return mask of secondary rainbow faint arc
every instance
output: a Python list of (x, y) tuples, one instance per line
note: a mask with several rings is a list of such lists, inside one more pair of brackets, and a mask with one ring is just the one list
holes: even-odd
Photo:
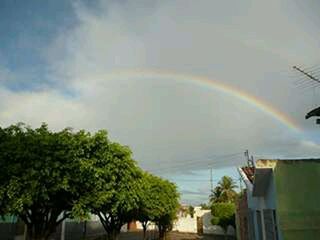
[(222, 92), (237, 98), (251, 105), (287, 126), (289, 128), (295, 131), (299, 131), (301, 130), (297, 124), (288, 116), (271, 105), (256, 97), (246, 92), (221, 82), (219, 82), (207, 77), (187, 74), (183, 74), (169, 71), (158, 70), (142, 69), (126, 69), (124, 70), (113, 71), (109, 74), (102, 75), (105, 77), (114, 79), (119, 78), (158, 78), (172, 80), (182, 82), (188, 82), (195, 85), (212, 89), (216, 91)]

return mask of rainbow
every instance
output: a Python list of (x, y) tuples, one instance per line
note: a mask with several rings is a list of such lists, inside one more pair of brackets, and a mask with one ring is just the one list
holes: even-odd
[(188, 82), (195, 85), (202, 87), (208, 88), (213, 90), (218, 91), (236, 98), (244, 102), (249, 104), (280, 122), (289, 128), (297, 132), (301, 130), (297, 124), (288, 116), (263, 100), (259, 99), (255, 96), (231, 86), (214, 80), (203, 76), (199, 76), (186, 74), (182, 74), (174, 72), (159, 70), (133, 69), (135, 70), (124, 70), (114, 71), (109, 74), (103, 75), (103, 79), (110, 79), (125, 78), (129, 79), (136, 78), (140, 79), (141, 78), (156, 78), (165, 79), (184, 82)]

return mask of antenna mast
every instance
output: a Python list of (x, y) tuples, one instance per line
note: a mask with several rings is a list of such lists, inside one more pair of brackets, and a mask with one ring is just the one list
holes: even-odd
[[(320, 79), (304, 70), (299, 67), (295, 66), (293, 66), (293, 69), (299, 72), (305, 76), (309, 79), (310, 79), (314, 82), (320, 85)], [(311, 117), (320, 117), (320, 107), (318, 107), (310, 111), (306, 114), (305, 118), (308, 119)], [(316, 119), (316, 124), (320, 124), (320, 118)]]

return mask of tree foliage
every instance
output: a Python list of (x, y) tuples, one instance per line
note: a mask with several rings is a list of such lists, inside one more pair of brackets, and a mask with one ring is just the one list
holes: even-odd
[(136, 163), (132, 160), (131, 153), (129, 148), (116, 143), (109, 143), (104, 150), (99, 153), (95, 161), (92, 162), (90, 168), (93, 168), (96, 173), (93, 180), (96, 184), (96, 193), (88, 199), (88, 205), (92, 212), (98, 216), (108, 234), (108, 239), (117, 239), (119, 233), (122, 226), (126, 223), (131, 221), (135, 217), (138, 210), (141, 193), (142, 179), (142, 171), (137, 167)]
[(229, 225), (235, 227), (235, 201), (237, 197), (237, 193), (235, 190), (236, 186), (235, 182), (231, 178), (227, 176), (223, 176), (221, 180), (220, 180), (210, 196), (211, 208), (211, 213), (213, 217), (211, 220), (211, 224), (221, 226), (226, 232)]
[(193, 206), (191, 204), (188, 208), (188, 212), (191, 218), (195, 217), (194, 216), (195, 210)]
[(222, 227), (226, 232), (229, 225), (235, 227), (235, 204), (233, 203), (213, 203), (211, 207), (211, 212), (213, 216), (211, 223), (214, 225), (218, 225)]
[(176, 219), (179, 206), (179, 195), (176, 188), (175, 184), (163, 179), (145, 172), (143, 180), (143, 191), (141, 195), (140, 207), (138, 212), (137, 219), (142, 223), (144, 230), (144, 239), (145, 237), (145, 232), (147, 228), (147, 224), (151, 221), (157, 224), (159, 232), (159, 238), (161, 239), (165, 238), (165, 233), (172, 228), (173, 221)]
[(142, 187), (141, 189), (139, 205), (139, 209), (137, 213), (136, 219), (141, 222), (143, 229), (144, 234), (143, 235), (144, 240), (146, 237), (147, 225), (148, 227), (149, 222), (154, 221), (154, 220), (159, 213), (157, 204), (158, 204), (157, 198), (159, 193), (155, 190), (157, 190), (154, 186), (158, 184), (161, 180), (160, 178), (146, 172), (143, 175)]
[(132, 158), (131, 150), (127, 147), (109, 140), (106, 131), (99, 131), (93, 134), (83, 130), (75, 132), (68, 128), (57, 132), (50, 131), (45, 123), (38, 128), (34, 129), (23, 124), (17, 124), (4, 128), (0, 128), (0, 216), (8, 214), (18, 216), (24, 221), (27, 226), (28, 239), (44, 240), (49, 238), (59, 224), (66, 218), (86, 219), (92, 213), (98, 215), (105, 229), (110, 240), (117, 239), (120, 229), (125, 223), (138, 218), (142, 221), (153, 221), (157, 223), (161, 238), (171, 226), (177, 212), (179, 195), (175, 185), (158, 177), (143, 172)]
[(234, 202), (237, 197), (237, 194), (235, 190), (236, 186), (236, 184), (232, 178), (227, 176), (223, 176), (221, 180), (219, 181), (217, 186), (213, 189), (211, 194), (210, 197), (210, 201), (211, 203), (228, 202)]
[(200, 204), (201, 209), (204, 210), (209, 210), (210, 208), (211, 207), (207, 204), (205, 203), (201, 203), (203, 204)]
[(166, 232), (172, 229), (173, 223), (177, 216), (177, 214), (179, 207), (179, 194), (177, 191), (176, 185), (166, 180), (162, 180), (158, 182), (158, 185), (154, 186), (155, 190), (158, 191), (157, 213), (154, 219), (158, 226), (159, 234), (159, 239), (164, 239), (165, 237)]
[(23, 124), (19, 124), (0, 129), (0, 214), (10, 214), (18, 216), (25, 222), (29, 239), (47, 239), (61, 221), (68, 217), (74, 216), (73, 209), (81, 200), (81, 198), (89, 191), (82, 184), (82, 173), (79, 164), (87, 158), (82, 154), (83, 147), (80, 140), (87, 135), (83, 132), (72, 133), (71, 129), (65, 129), (59, 132), (53, 132), (49, 130), (46, 124), (42, 124), (39, 128), (33, 129)]

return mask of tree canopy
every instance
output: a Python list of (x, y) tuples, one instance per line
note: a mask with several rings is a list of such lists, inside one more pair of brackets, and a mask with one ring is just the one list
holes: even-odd
[(233, 203), (226, 203), (220, 202), (222, 203), (216, 203), (212, 204), (211, 208), (211, 212), (213, 216), (211, 222), (213, 225), (217, 225), (221, 226), (226, 232), (229, 225), (235, 227), (235, 204)]
[(82, 174), (79, 163), (87, 158), (82, 153), (84, 146), (80, 144), (80, 140), (87, 135), (83, 132), (74, 133), (69, 129), (65, 129), (59, 132), (53, 132), (49, 130), (46, 124), (42, 124), (39, 128), (33, 129), (23, 124), (18, 124), (5, 128), (0, 128), (0, 208), (1, 214), (10, 214), (18, 216), (24, 221), (27, 226), (29, 239), (47, 239), (59, 223), (68, 217), (72, 217), (74, 207), (88, 191), (82, 184), (83, 180)]
[(104, 227), (108, 234), (108, 239), (116, 239), (122, 226), (133, 219), (138, 211), (141, 194), (141, 187), (143, 183), (142, 172), (131, 158), (131, 152), (129, 148), (116, 143), (112, 143), (105, 147), (109, 150), (108, 151), (104, 151), (96, 158), (100, 160), (95, 160), (90, 164), (90, 168), (93, 168), (96, 173), (93, 176), (93, 180), (96, 185), (96, 193), (88, 198), (88, 205), (92, 213), (98, 215)]
[(179, 207), (179, 194), (176, 185), (166, 180), (162, 180), (158, 182), (158, 184), (152, 187), (158, 192), (157, 205), (157, 213), (154, 219), (158, 226), (159, 234), (159, 239), (165, 238), (165, 234), (167, 231), (172, 229), (173, 222), (176, 218)]
[(170, 230), (174, 221), (176, 217), (179, 206), (179, 195), (176, 188), (175, 184), (145, 172), (144, 176), (143, 191), (140, 203), (140, 209), (136, 218), (142, 223), (144, 231), (144, 238), (148, 222), (152, 221), (156, 223), (158, 227), (159, 231), (159, 238), (164, 238), (166, 231)]
[(235, 192), (236, 185), (232, 178), (227, 176), (223, 176), (221, 180), (220, 180), (210, 196), (211, 207), (211, 212), (213, 217), (211, 221), (212, 224), (221, 226), (226, 232), (229, 225), (235, 227), (235, 201), (238, 195), (236, 191)]
[(69, 128), (56, 132), (50, 131), (45, 123), (34, 129), (21, 123), (0, 129), (0, 215), (14, 215), (19, 217), (26, 223), (28, 239), (43, 240), (48, 239), (62, 221), (67, 218), (86, 219), (90, 213), (98, 215), (107, 233), (109, 239), (117, 239), (121, 226), (130, 221), (138, 218), (142, 221), (155, 221), (159, 228), (160, 238), (171, 227), (177, 212), (179, 195), (175, 185), (170, 182), (142, 171), (132, 158), (132, 153), (129, 147), (110, 141), (106, 131), (101, 130), (93, 134), (83, 130), (76, 132)]
[(228, 176), (223, 176), (216, 186), (212, 191), (211, 195), (210, 196), (210, 201), (211, 203), (226, 202), (234, 202), (237, 196), (237, 192), (235, 191), (236, 185), (236, 184), (232, 178)]
[(142, 189), (139, 205), (139, 210), (137, 214), (136, 219), (141, 222), (143, 228), (144, 234), (144, 240), (146, 237), (146, 233), (147, 227), (149, 222), (153, 221), (159, 213), (158, 212), (157, 199), (159, 194), (154, 186), (158, 184), (158, 182), (162, 180), (160, 178), (145, 172), (143, 176), (143, 181), (141, 191)]

